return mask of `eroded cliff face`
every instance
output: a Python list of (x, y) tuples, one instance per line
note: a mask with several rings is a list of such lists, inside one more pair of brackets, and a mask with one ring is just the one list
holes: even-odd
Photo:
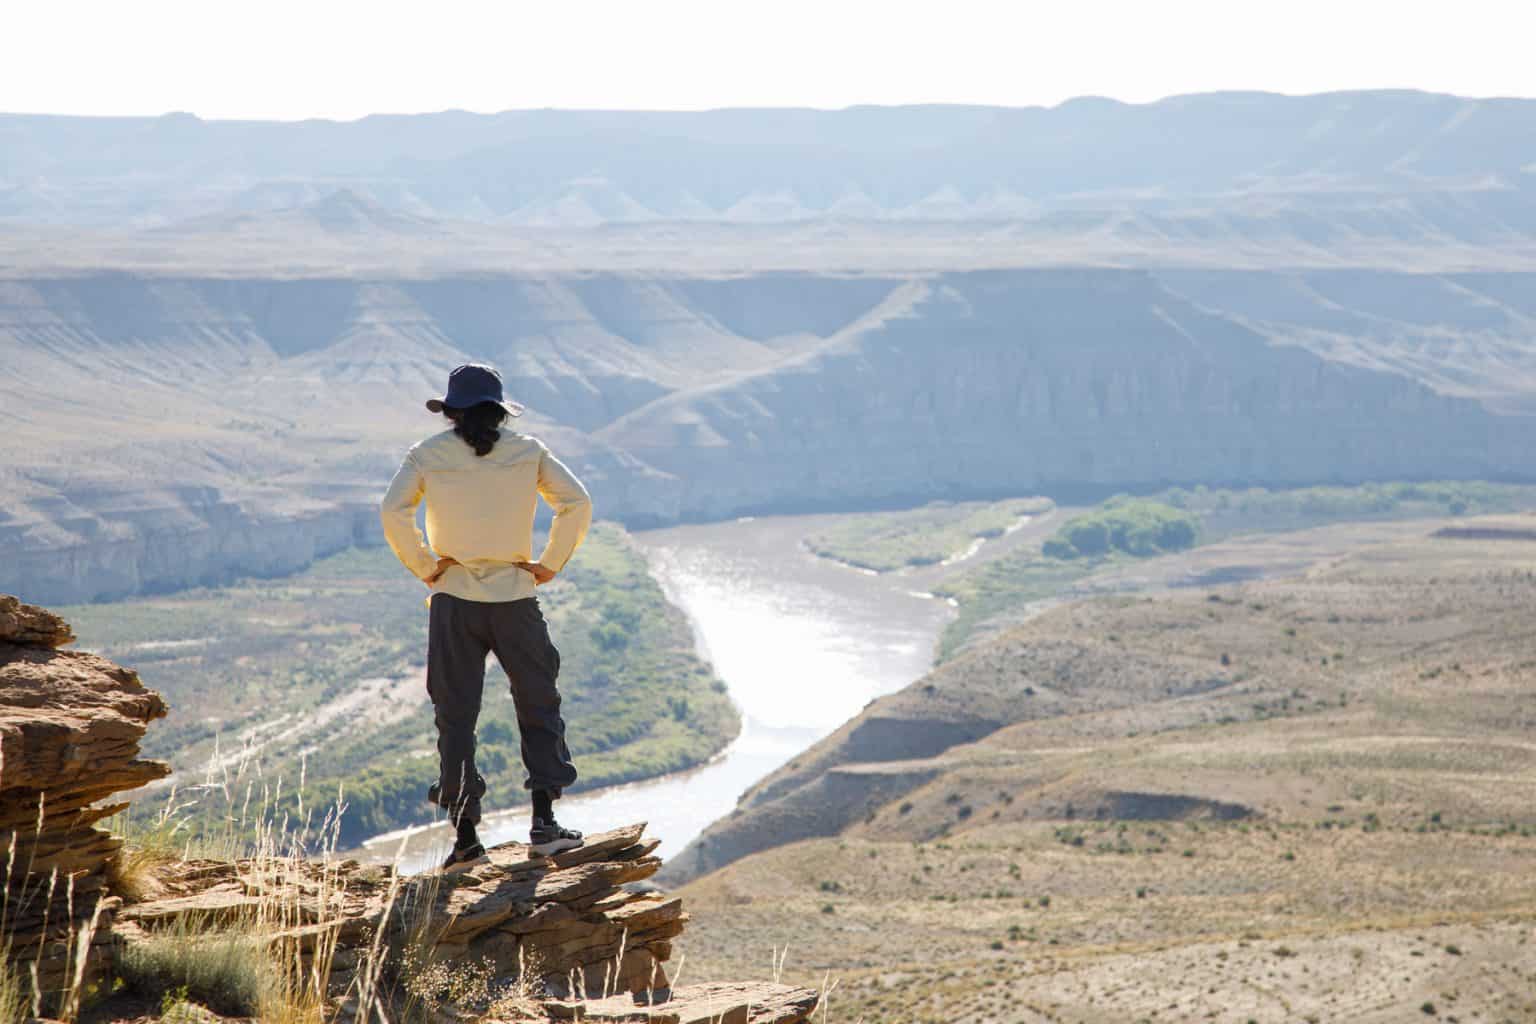
[(298, 569), (320, 554), (378, 538), (371, 508), (408, 444), (444, 426), (421, 408), (453, 365), (476, 358), (501, 365), (511, 392), (531, 406), (516, 428), (541, 435), (592, 487), (600, 514), (640, 526), (764, 511), (865, 507), (873, 503), (1029, 492), (1068, 495), (1177, 483), (1283, 484), (1413, 478), (1528, 478), (1536, 474), (1531, 419), (1518, 415), (1536, 396), (1536, 310), (1525, 297), (1536, 275), (1254, 271), (1242, 274), (1099, 269), (1021, 269), (947, 274), (545, 274), (399, 280), (238, 280), (102, 275), (0, 283), (0, 585), (42, 601), (78, 601)]
[(1448, 397), (1403, 374), (1336, 363), (1304, 348), (1273, 345), (1252, 329), (1197, 307), (1143, 272), (1061, 272), (954, 274), (911, 284), (902, 298), (797, 360), (728, 382), (671, 396), (626, 416), (596, 435), (669, 476), (659, 487), (638, 475), (623, 493), (629, 507), (661, 506), (670, 494), (672, 516), (723, 516), (750, 510), (998, 493), (1065, 493), (1200, 482), (1278, 485), (1395, 478), (1524, 476), (1536, 468), (1528, 453), (1533, 421), (1493, 415), (1473, 401)]
[[(214, 488), (188, 489), (178, 492), (129, 494), (134, 506), (126, 516), (109, 507), (56, 519), (46, 518), (49, 503), (27, 509), (28, 518), (0, 524), (0, 589), (24, 594), (30, 599), (51, 604), (114, 599), (144, 593), (223, 583), (240, 576), (276, 577), (298, 572), (319, 557), (356, 545), (382, 542), (377, 514), (373, 504), (317, 505), (291, 512), (225, 501)], [(73, 503), (86, 503), (89, 496), (76, 495)]]

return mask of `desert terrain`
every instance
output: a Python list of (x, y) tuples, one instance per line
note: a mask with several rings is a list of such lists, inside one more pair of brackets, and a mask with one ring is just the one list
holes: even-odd
[(993, 700), (1038, 706), (929, 757), (893, 762), (865, 756), (822, 773), (819, 796), (860, 808), (836, 833), (748, 855), (681, 888), (699, 923), (682, 947), (699, 975), (746, 969), (787, 951), (785, 978), (838, 977), (831, 1001), (838, 1017), (873, 1021), (1402, 1020), (1536, 1020), (1536, 955), (1528, 945), (1536, 917), (1536, 747), (1531, 746), (1531, 616), (1536, 600), (1536, 518), (1470, 521), (1492, 530), (1444, 534), (1446, 523), (1396, 524), (1393, 536), (1358, 545), (1281, 579), (1147, 595), (1098, 597), (1055, 608), (959, 656), (899, 696), (943, 719), (951, 706), (980, 721)]

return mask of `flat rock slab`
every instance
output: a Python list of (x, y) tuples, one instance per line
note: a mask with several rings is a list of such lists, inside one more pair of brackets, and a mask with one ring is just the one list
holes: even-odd
[(712, 983), (585, 1001), (551, 1001), (544, 1004), (545, 1011), (552, 1019), (586, 1021), (594, 1023), (647, 1022), (651, 1024), (798, 1024), (809, 1019), (820, 998), (814, 990), (767, 983)]

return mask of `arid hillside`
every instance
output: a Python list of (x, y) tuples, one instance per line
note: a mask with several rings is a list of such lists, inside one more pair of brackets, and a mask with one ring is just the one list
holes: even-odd
[(1532, 747), (1532, 616), (1536, 609), (1536, 518), (1510, 517), (1419, 529), (1330, 559), (1287, 579), (1151, 595), (1095, 598), (1054, 609), (968, 652), (891, 701), (931, 709), (936, 749), (901, 762), (851, 756), (787, 793), (742, 813), (771, 829), (819, 806), (842, 819), (833, 834), (754, 853), (683, 887), (699, 922), (684, 948), (711, 973), (735, 967), (747, 938), (790, 947), (791, 971), (840, 976), (841, 1013), (871, 1021), (1010, 1021), (1239, 1020), (1273, 1021), (1536, 1020), (1536, 959), (1528, 946), (1536, 909), (1536, 747)]

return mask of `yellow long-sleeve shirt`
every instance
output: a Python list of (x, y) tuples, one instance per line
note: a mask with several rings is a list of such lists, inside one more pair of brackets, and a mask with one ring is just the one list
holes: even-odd
[[(504, 429), (492, 451), (482, 458), (450, 429), (411, 447), (380, 505), (385, 538), (402, 563), (421, 580), (434, 572), (438, 556), (452, 557), (461, 564), (449, 568), (430, 589), (472, 601), (499, 602), (535, 596), (534, 576), (512, 563), (531, 560), (532, 534), (538, 498), (542, 496), (555, 512), (546, 546), (538, 561), (557, 572), (563, 568), (584, 538), (592, 520), (591, 499), (579, 479), (536, 438)], [(426, 499), (426, 537), (416, 525), (416, 507)]]

